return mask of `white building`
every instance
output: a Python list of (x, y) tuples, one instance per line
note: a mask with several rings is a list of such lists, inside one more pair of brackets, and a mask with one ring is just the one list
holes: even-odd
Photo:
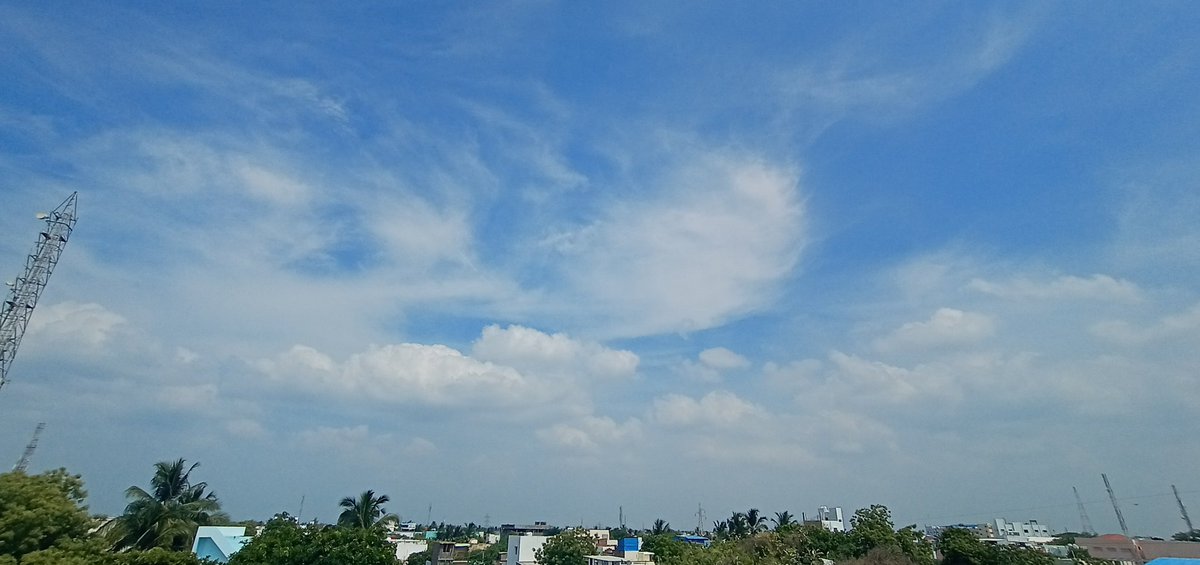
[(1014, 538), (1018, 537), (1027, 538), (1051, 538), (1052, 534), (1047, 526), (1039, 524), (1035, 519), (1028, 522), (1006, 522), (1004, 519), (996, 518), (991, 525), (995, 529), (990, 534), (997, 538)]
[(820, 522), (821, 527), (831, 532), (845, 532), (846, 528), (841, 507), (834, 507), (820, 506), (817, 512), (816, 521)]
[(506, 565), (536, 565), (536, 558), (535, 551), (541, 548), (549, 538), (547, 536), (535, 535), (510, 535), (508, 538), (508, 544), (506, 560)]
[(424, 540), (408, 539), (390, 539), (389, 541), (396, 546), (395, 556), (398, 561), (403, 562), (412, 554), (422, 552), (429, 549), (428, 542)]

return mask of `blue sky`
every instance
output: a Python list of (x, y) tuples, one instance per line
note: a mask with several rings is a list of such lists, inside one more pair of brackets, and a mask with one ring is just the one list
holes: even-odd
[(614, 523), (620, 505), (634, 526), (662, 517), (678, 527), (694, 525), (697, 503), (714, 519), (748, 508), (810, 512), (820, 505), (888, 504), (902, 523), (1037, 519), (1059, 530), (1080, 528), (1070, 486), (1078, 486), (1097, 529), (1117, 530), (1098, 475), (1109, 473), (1134, 531), (1163, 536), (1183, 529), (1168, 485), (1200, 501), (1193, 423), (1200, 414), (1200, 251), (1197, 7), (1187, 3), (728, 4), (539, 2), (338, 6), (271, 4), (77, 5), (0, 4), (0, 266), (15, 276), (38, 228), (31, 216), (79, 190), (81, 220), (30, 327), (0, 402), (0, 452), (17, 457), (37, 421), (49, 423), (33, 467), (67, 467), (86, 476), (95, 512), (118, 512), (126, 486), (144, 483), (155, 460), (192, 459), (235, 517), (264, 518), (283, 510), (332, 520), (338, 498), (370, 488), (390, 494), (401, 516), (452, 521)]

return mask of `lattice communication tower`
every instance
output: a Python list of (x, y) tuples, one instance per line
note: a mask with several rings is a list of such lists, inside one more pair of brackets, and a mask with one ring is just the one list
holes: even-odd
[(7, 383), (9, 370), (34, 308), (73, 230), (76, 220), (77, 192), (72, 194), (51, 212), (38, 214), (38, 218), (46, 221), (46, 228), (40, 232), (33, 250), (27, 258), (24, 273), (11, 283), (9, 295), (0, 306), (0, 388)]

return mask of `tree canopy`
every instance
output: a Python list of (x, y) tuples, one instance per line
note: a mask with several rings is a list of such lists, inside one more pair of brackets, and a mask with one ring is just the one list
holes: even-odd
[(382, 505), (390, 501), (390, 497), (386, 495), (376, 495), (373, 490), (366, 490), (357, 497), (344, 497), (338, 505), (343, 509), (338, 519), (337, 525), (365, 529), (374, 527), (386, 520), (399, 520), (393, 515), (387, 514)]
[(263, 530), (230, 559), (228, 565), (396, 565), (394, 548), (386, 539), (380, 528), (301, 526), (289, 520), (274, 519), (265, 526)]
[(190, 548), (197, 526), (227, 522), (228, 518), (220, 512), (220, 504), (215, 494), (207, 491), (207, 482), (192, 482), (191, 474), (200, 463), (188, 466), (185, 459), (155, 463), (155, 472), (151, 479), (151, 490), (147, 491), (135, 485), (125, 491), (129, 502), (123, 515), (112, 522), (108, 530), (115, 549), (148, 549), (159, 547), (177, 550), (186, 550)]
[(28, 553), (48, 549), (68, 540), (85, 536), (91, 524), (85, 504), (86, 494), (81, 476), (69, 474), (64, 468), (35, 475), (28, 475), (20, 471), (0, 474), (0, 555), (7, 555), (18, 561)]
[(581, 529), (572, 529), (560, 533), (548, 539), (543, 546), (534, 552), (538, 565), (587, 565), (586, 556), (596, 553), (596, 547), (593, 538), (585, 531)]

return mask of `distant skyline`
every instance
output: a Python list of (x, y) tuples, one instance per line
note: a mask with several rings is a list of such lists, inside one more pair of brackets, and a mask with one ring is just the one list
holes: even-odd
[(1071, 486), (1078, 487), (1097, 530), (1119, 532), (1099, 474), (1108, 473), (1133, 534), (1167, 536), (1185, 529), (1169, 485), (1199, 514), (1200, 420), (1200, 92), (1200, 7), (1192, 3), (563, 3), (539, 0), (469, 4), (0, 3), (0, 279), (17, 277), (40, 224), (32, 217), (79, 190), (79, 223), (33, 319), (0, 400), (0, 456), (16, 461), (38, 421), (48, 423), (30, 470), (64, 467), (85, 477), (93, 512), (118, 513), (127, 486), (148, 484), (154, 461), (191, 460), (234, 518), (264, 519), (281, 510), (333, 521), (339, 498), (370, 489), (392, 496), (387, 508), (407, 519), (449, 521), (615, 524), (619, 505), (635, 528), (663, 518), (677, 528), (694, 528), (699, 502), (712, 522), (749, 508), (812, 514), (818, 506), (889, 505), (898, 525), (1036, 519), (1059, 531), (1081, 528)]

